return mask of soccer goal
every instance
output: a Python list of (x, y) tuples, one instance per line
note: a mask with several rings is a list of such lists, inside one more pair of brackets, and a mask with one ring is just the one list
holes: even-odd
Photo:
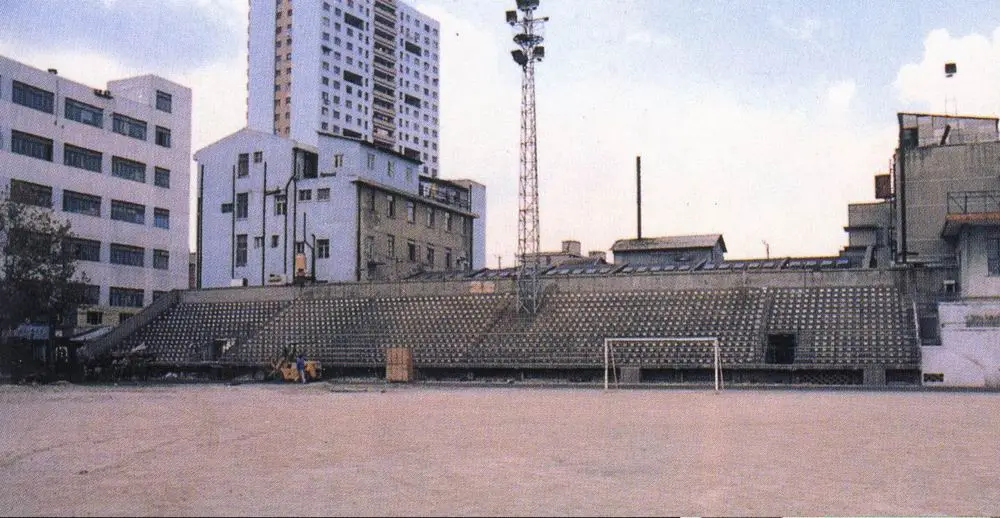
[(689, 343), (711, 344), (713, 351), (714, 386), (716, 393), (723, 388), (723, 380), (718, 337), (664, 337), (632, 338), (621, 337), (617, 338), (604, 338), (604, 389), (608, 390), (613, 375), (615, 385), (618, 386), (617, 375), (615, 344), (639, 344), (643, 343), (654, 344)]

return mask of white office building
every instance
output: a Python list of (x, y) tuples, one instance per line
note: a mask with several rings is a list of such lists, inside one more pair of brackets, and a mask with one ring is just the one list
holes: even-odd
[(194, 153), (198, 168), (198, 271), (199, 287), (280, 284), (295, 282), (392, 281), (427, 272), (466, 272), (484, 266), (485, 258), (485, 186), (470, 180), (449, 181), (419, 174), (419, 161), (359, 140), (323, 133), (315, 134), (314, 144), (245, 128)]
[(439, 150), (439, 23), (397, 0), (250, 0), (248, 56), (248, 127), (312, 145), (317, 145), (317, 131), (361, 140), (421, 162), (420, 174), (436, 177), (440, 171)]
[(89, 278), (88, 300), (78, 316), (79, 326), (116, 324), (169, 290), (186, 288), (188, 275), (189, 185), (191, 117), (191, 90), (153, 74), (112, 81), (104, 88), (94, 88), (60, 77), (56, 70), (43, 71), (0, 56), (0, 182), (15, 200), (49, 208), (70, 222), (75, 235), (74, 248), (80, 271)]

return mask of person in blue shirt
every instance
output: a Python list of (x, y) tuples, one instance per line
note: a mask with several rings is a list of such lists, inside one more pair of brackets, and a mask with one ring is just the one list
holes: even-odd
[(299, 354), (296, 359), (296, 366), (300, 377), (301, 383), (305, 384), (307, 382), (306, 378), (305, 367), (305, 361), (303, 355)]

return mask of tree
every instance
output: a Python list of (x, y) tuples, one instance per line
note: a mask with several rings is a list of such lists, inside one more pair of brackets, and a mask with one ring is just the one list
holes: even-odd
[(87, 277), (77, 272), (76, 259), (70, 222), (57, 218), (53, 210), (12, 187), (11, 191), (0, 190), (0, 293), (0, 331), (12, 329), (26, 321), (47, 323), (50, 327), (50, 335), (58, 317), (65, 314), (82, 300)]

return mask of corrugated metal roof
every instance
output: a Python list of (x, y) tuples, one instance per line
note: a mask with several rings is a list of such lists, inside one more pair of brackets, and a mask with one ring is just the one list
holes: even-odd
[(670, 236), (636, 239), (625, 239), (616, 241), (612, 247), (612, 252), (654, 251), (659, 250), (703, 248), (711, 248), (719, 243), (723, 252), (727, 252), (722, 234), (707, 234), (703, 235)]

